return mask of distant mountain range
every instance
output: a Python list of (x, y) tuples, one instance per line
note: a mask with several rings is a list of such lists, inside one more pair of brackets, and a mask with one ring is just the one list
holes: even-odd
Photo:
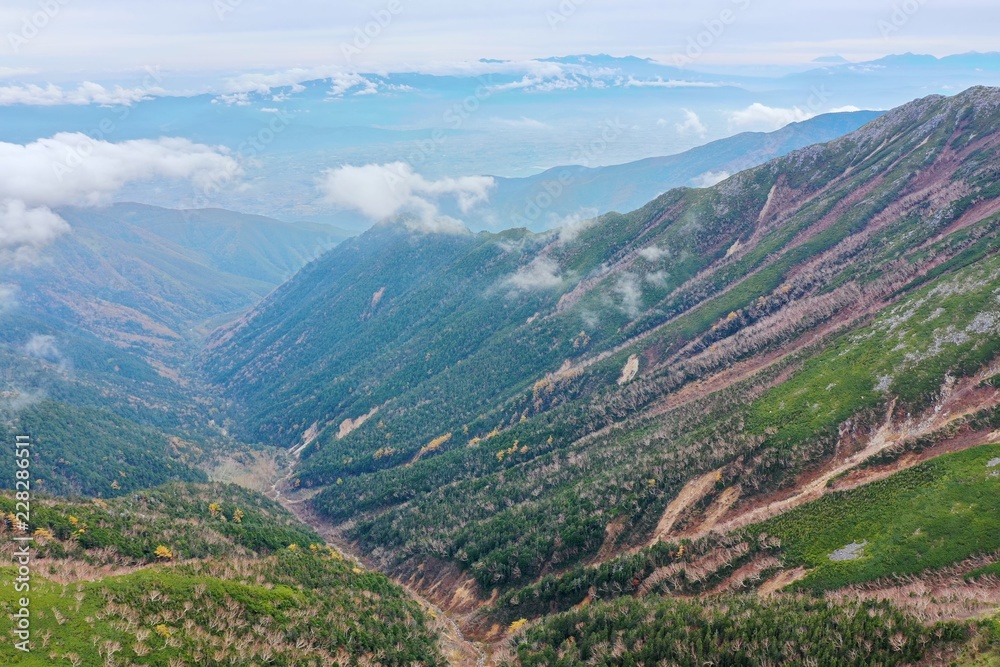
[[(149, 96), (131, 107), (68, 104), (48, 106), (11, 105), (0, 108), (0, 141), (26, 143), (61, 132), (83, 132), (107, 141), (174, 136), (227, 147), (245, 164), (245, 179), (213, 196), (210, 205), (286, 219), (326, 222), (359, 231), (373, 222), (324, 200), (315, 184), (322, 171), (346, 164), (359, 165), (402, 161), (427, 178), (493, 174), (509, 178), (530, 177), (558, 165), (606, 166), (673, 154), (745, 131), (767, 131), (826, 112), (861, 109), (888, 109), (926, 94), (953, 94), (974, 85), (1000, 85), (1000, 54), (970, 54), (940, 58), (908, 54), (861, 63), (820, 63), (812, 70), (772, 77), (699, 71), (698, 60), (677, 68), (668, 56), (663, 63), (640, 58), (582, 55), (518, 62), (483, 61), (424, 72), (346, 73), (340, 70), (244, 75), (229, 82), (223, 93), (170, 97)], [(204, 207), (200, 194), (189, 188), (136, 183), (123, 194), (125, 199), (172, 207)], [(619, 135), (583, 160), (577, 147), (592, 145), (610, 120), (622, 126)], [(461, 218), (473, 228), (481, 228), (474, 210)], [(17, 99), (15, 81), (9, 95)], [(693, 113), (698, 122), (685, 124)]]
[(848, 113), (826, 114), (802, 122), (792, 123), (772, 133), (748, 132), (723, 139), (671, 156), (651, 158), (625, 164), (602, 167), (565, 166), (552, 168), (535, 176), (517, 179), (497, 178), (489, 203), (477, 210), (477, 217), (490, 221), (492, 228), (524, 227), (537, 231), (571, 223), (574, 215), (576, 221), (614, 211), (625, 212), (636, 209), (670, 189), (683, 186), (698, 187), (710, 186), (736, 173), (813, 144), (824, 143), (854, 131), (879, 116), (882, 112), (860, 111)]
[(73, 229), (45, 251), (43, 265), (0, 274), (0, 280), (19, 284), (21, 308), (63, 330), (86, 332), (117, 345), (147, 353), (153, 348), (170, 347), (197, 337), (190, 332), (221, 322), (220, 314), (235, 315), (251, 306), (304, 265), (346, 237), (348, 233), (329, 226), (310, 223), (290, 223), (222, 210), (179, 211), (125, 202), (104, 208), (71, 208), (58, 211)]

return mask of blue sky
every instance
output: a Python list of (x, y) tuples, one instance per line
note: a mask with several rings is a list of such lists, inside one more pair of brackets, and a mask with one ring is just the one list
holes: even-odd
[[(1000, 5), (992, 0), (843, 0), (836, 2), (795, 2), (772, 0), (716, 0), (712, 2), (577, 0), (511, 0), (504, 2), (473, 0), (376, 0), (333, 2), (317, 0), (170, 0), (138, 3), (133, 0), (5, 0), (0, 12), (0, 81), (134, 81), (149, 66), (173, 73), (173, 81), (198, 89), (217, 88), (225, 78), (246, 72), (323, 67), (358, 69), (429, 70), (444, 69), (451, 63), (482, 58), (523, 59), (574, 53), (605, 53), (644, 56), (672, 63), (699, 38), (705, 46), (697, 64), (701, 68), (800, 67), (818, 57), (839, 54), (853, 61), (869, 60), (891, 53), (913, 52), (943, 55), (974, 50), (997, 51), (995, 28), (1000, 22)], [(366, 26), (373, 39), (354, 41)], [(371, 23), (381, 14), (382, 26)]]

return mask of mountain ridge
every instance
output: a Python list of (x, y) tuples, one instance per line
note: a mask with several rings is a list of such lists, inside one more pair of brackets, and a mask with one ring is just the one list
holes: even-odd
[[(512, 230), (499, 234), (434, 235), (381, 226), (313, 263), (243, 322), (214, 340), (205, 368), (231, 399), (249, 409), (238, 420), (248, 438), (304, 447), (295, 484), (322, 489), (303, 496), (377, 563), (424, 591), (464, 589), (463, 603), (443, 592), (435, 602), (467, 612), (492, 595), (646, 543), (670, 501), (694, 475), (718, 474), (725, 489), (741, 489), (720, 519), (793, 486), (801, 476), (829, 464), (840, 448), (864, 447), (888, 409), (893, 421), (930, 409), (947, 378), (974, 375), (993, 359), (988, 291), (947, 285), (993, 285), (1000, 205), (992, 150), (1000, 141), (991, 124), (1000, 110), (1000, 90), (975, 87), (956, 97), (931, 96), (893, 110), (841, 139), (796, 151), (707, 188), (673, 190), (628, 215), (607, 214), (565, 236)], [(870, 375), (901, 354), (878, 346), (885, 314), (897, 301), (912, 303), (933, 287), (951, 295), (940, 304), (961, 335), (955, 344), (927, 343), (949, 334), (935, 325), (906, 325), (913, 356), (937, 360), (903, 368), (884, 381)], [(836, 351), (868, 336), (864, 354), (875, 355), (838, 389)], [(364, 336), (364, 349), (342, 337), (346, 327)], [(790, 411), (782, 424), (769, 422), (776, 405)], [(821, 394), (828, 410), (808, 407)], [(883, 450), (873, 446), (854, 466)]]
[(616, 211), (633, 211), (674, 187), (696, 185), (696, 181), (707, 178), (716, 181), (803, 147), (839, 138), (881, 115), (879, 111), (860, 111), (820, 115), (805, 121), (792, 123), (774, 132), (745, 132), (673, 155), (648, 158), (618, 165), (599, 167), (568, 165), (553, 167), (535, 176), (517, 179), (497, 178), (488, 203), (475, 211), (493, 221), (491, 226), (526, 227), (536, 231), (551, 229), (553, 220), (560, 221), (575, 215), (579, 219)]

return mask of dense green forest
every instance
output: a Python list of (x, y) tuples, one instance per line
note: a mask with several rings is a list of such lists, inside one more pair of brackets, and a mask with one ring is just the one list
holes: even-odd
[[(14, 434), (30, 436), (33, 444), (32, 475), (36, 489), (52, 494), (113, 497), (173, 480), (186, 481), (208, 481), (205, 473), (193, 467), (194, 445), (177, 438), (172, 438), (153, 428), (142, 426), (105, 410), (43, 400), (18, 412), (12, 426), (0, 429), (6, 442), (11, 442)], [(4, 457), (0, 466), (0, 473), (6, 481), (0, 487), (13, 488), (15, 458)]]
[(518, 639), (516, 658), (521, 665), (631, 665), (663, 663), (693, 667), (710, 663), (752, 666), (770, 664), (842, 666), (913, 664), (933, 655), (945, 655), (948, 643), (965, 639), (969, 630), (956, 624), (926, 628), (886, 604), (835, 605), (822, 600), (789, 599), (768, 603), (748, 597), (721, 598), (707, 605), (674, 600), (632, 600), (598, 604), (557, 616), (527, 630)]

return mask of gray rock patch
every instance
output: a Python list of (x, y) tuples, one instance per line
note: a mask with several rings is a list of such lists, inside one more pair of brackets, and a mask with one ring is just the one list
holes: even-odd
[(833, 552), (829, 555), (830, 561), (851, 561), (860, 558), (863, 554), (863, 550), (868, 544), (867, 540), (860, 543), (855, 542)]

